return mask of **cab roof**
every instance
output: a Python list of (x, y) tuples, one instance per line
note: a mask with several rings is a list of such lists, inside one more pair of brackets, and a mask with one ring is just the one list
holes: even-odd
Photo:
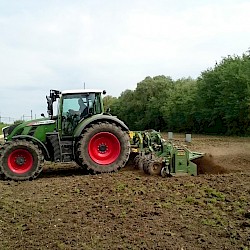
[(65, 94), (73, 94), (77, 93), (75, 94), (84, 93), (103, 93), (103, 90), (97, 89), (74, 89), (70, 90), (66, 90), (62, 91), (62, 95)]

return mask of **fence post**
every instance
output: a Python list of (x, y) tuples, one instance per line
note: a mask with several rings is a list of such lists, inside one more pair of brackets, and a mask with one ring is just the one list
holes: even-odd
[(186, 136), (185, 141), (191, 143), (192, 138), (191, 140), (191, 134), (186, 134)]
[(171, 140), (173, 139), (173, 132), (168, 132), (168, 139)]

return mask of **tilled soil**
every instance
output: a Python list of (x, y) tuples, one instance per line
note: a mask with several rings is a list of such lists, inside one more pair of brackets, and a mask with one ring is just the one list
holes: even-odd
[(193, 150), (205, 152), (213, 156), (214, 165), (224, 168), (229, 172), (221, 174), (200, 175), (196, 177), (179, 177), (163, 178), (159, 176), (149, 176), (138, 170), (134, 170), (132, 166), (128, 166), (117, 173), (97, 175), (86, 175), (83, 170), (72, 164), (48, 164), (40, 177), (33, 181), (22, 182), (0, 181), (0, 249), (184, 249), (235, 249), (250, 250), (250, 138), (196, 136), (188, 147)]

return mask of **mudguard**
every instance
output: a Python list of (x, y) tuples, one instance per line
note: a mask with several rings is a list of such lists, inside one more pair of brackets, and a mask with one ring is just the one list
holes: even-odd
[(124, 122), (120, 120), (115, 116), (100, 114), (101, 115), (96, 115), (88, 118), (86, 119), (82, 119), (79, 123), (74, 132), (74, 137), (79, 137), (84, 129), (88, 126), (93, 123), (103, 122), (108, 121), (106, 122), (114, 123), (118, 125), (125, 131), (129, 131), (129, 129), (125, 124)]
[(41, 148), (45, 155), (44, 156), (47, 161), (48, 159), (49, 161), (50, 157), (48, 150), (43, 142), (36, 138), (32, 136), (26, 135), (20, 135), (12, 137), (13, 140), (18, 139), (27, 139), (29, 141), (33, 141)]

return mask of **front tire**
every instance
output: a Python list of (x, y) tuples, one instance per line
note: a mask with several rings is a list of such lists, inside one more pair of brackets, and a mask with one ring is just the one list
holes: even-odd
[(35, 179), (40, 173), (42, 170), (43, 155), (41, 151), (34, 143), (29, 141), (23, 140), (16, 140), (14, 141), (6, 142), (3, 146), (0, 152), (0, 174), (4, 176), (5, 179), (10, 179), (18, 181)]
[(128, 160), (130, 152), (130, 143), (128, 133), (115, 124), (111, 124), (106, 122), (99, 122), (101, 123), (91, 125), (91, 127), (85, 129), (81, 138), (78, 144), (78, 148), (77, 149), (78, 153), (77, 160), (82, 166), (86, 165), (89, 170), (94, 173), (117, 172), (120, 168), (124, 167)]

